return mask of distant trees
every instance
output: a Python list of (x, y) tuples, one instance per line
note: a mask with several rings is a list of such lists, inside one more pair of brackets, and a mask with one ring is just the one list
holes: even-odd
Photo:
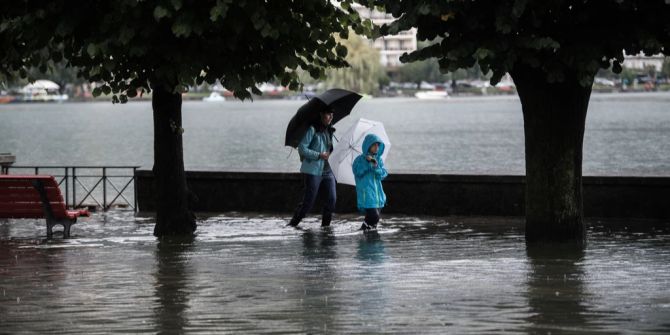
[(436, 59), (429, 59), (427, 60), (417, 61), (403, 65), (399, 68), (396, 80), (402, 82), (409, 82), (416, 83), (417, 89), (421, 89), (421, 82), (425, 81), (428, 82), (443, 82), (448, 78), (440, 72), (439, 65)]
[(403, 62), (412, 62), (436, 58), (443, 71), (453, 71), (478, 64), (484, 73), (492, 71), (491, 84), (496, 84), (507, 73), (511, 74), (521, 101), (524, 120), (526, 166), (525, 189), (526, 233), (527, 241), (584, 241), (584, 232), (582, 198), (582, 150), (585, 120), (594, 76), (600, 68), (612, 68), (615, 73), (621, 72), (624, 53), (653, 55), (660, 53), (670, 55), (670, 36), (669, 32), (670, 3), (666, 0), (577, 1), (569, 0), (536, 1), (516, 0), (484, 1), (447, 1), (433, 0), (419, 1), (370, 0), (362, 2), (369, 6), (382, 6), (397, 19), (382, 28), (382, 33), (393, 34), (416, 26), (418, 40), (441, 40), (402, 57)]
[(379, 89), (380, 83), (386, 75), (383, 67), (380, 63), (380, 54), (366, 39), (351, 32), (348, 39), (340, 39), (339, 42), (348, 49), (348, 53), (345, 59), (349, 65), (347, 68), (328, 69), (323, 80), (324, 86), (329, 88), (338, 87), (352, 90), (357, 92), (371, 95), (377, 93)]
[(249, 98), (252, 93), (260, 94), (254, 85), (276, 79), (293, 90), (301, 87), (296, 68), (303, 68), (313, 77), (324, 76), (326, 68), (346, 66), (347, 48), (336, 40), (335, 33), (342, 38), (348, 37), (350, 28), (360, 34), (370, 33), (371, 25), (363, 22), (350, 6), (351, 0), (342, 0), (338, 6), (329, 1), (301, 1), (295, 2), (252, 0), (243, 1), (213, 0), (104, 1), (100, 0), (80, 1), (55, 0), (42, 2), (1, 2), (2, 21), (0, 27), (0, 78), (28, 77), (29, 68), (37, 68), (43, 73), (60, 61), (77, 70), (77, 75), (86, 81), (103, 83), (93, 91), (93, 95), (112, 94), (113, 102), (123, 102), (140, 94), (151, 93), (154, 119), (154, 165), (156, 204), (155, 236), (191, 235), (197, 227), (190, 209), (184, 168), (182, 140), (181, 94), (190, 86), (219, 81), (239, 98)]
[(664, 60), (662, 67), (662, 71), (661, 71), (666, 77), (670, 78), (670, 57), (666, 57)]

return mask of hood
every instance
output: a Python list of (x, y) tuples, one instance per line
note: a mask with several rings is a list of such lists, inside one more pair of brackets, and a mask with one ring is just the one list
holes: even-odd
[(371, 146), (375, 143), (379, 143), (379, 149), (377, 153), (377, 156), (381, 157), (384, 151), (385, 147), (385, 146), (383, 142), (380, 137), (374, 134), (368, 134), (364, 139), (362, 147), (362, 153), (366, 155), (368, 151)]

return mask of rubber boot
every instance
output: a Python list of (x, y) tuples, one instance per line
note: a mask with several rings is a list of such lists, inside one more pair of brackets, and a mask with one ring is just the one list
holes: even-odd
[(332, 219), (332, 213), (328, 213), (330, 214), (324, 214), (322, 217), (322, 222), (321, 226), (323, 227), (330, 226)]
[(297, 216), (293, 216), (288, 224), (288, 226), (297, 227), (300, 222), (302, 218), (301, 218)]

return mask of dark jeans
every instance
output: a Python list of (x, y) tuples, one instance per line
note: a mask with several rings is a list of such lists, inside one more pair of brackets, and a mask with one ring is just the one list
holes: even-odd
[(292, 225), (297, 225), (307, 214), (311, 210), (313, 206), (319, 191), (325, 192), (326, 197), (324, 207), (322, 213), (322, 225), (329, 225), (332, 218), (332, 214), (335, 208), (336, 200), (336, 183), (334, 175), (330, 171), (327, 175), (317, 176), (303, 173), (304, 189), (304, 193), (302, 201), (298, 206), (291, 222)]
[(376, 227), (380, 219), (380, 208), (366, 208), (365, 211), (365, 218), (364, 220), (367, 225), (372, 227)]

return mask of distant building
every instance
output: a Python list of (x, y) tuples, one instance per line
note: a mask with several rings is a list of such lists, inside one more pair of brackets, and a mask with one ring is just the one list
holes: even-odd
[[(372, 41), (372, 45), (380, 52), (380, 61), (382, 65), (392, 68), (397, 67), (402, 65), (399, 58), (403, 53), (415, 51), (417, 49), (416, 28), (410, 30), (401, 32), (396, 35), (384, 36)], [(391, 14), (382, 13), (357, 4), (353, 6), (359, 13), (362, 18), (369, 19), (376, 25), (380, 25), (395, 21)]]
[(633, 69), (638, 70), (643, 70), (649, 67), (653, 66), (657, 72), (661, 71), (665, 57), (661, 54), (656, 55), (652, 56), (645, 56), (642, 53), (634, 56), (626, 56), (623, 64), (621, 65), (625, 68)]

